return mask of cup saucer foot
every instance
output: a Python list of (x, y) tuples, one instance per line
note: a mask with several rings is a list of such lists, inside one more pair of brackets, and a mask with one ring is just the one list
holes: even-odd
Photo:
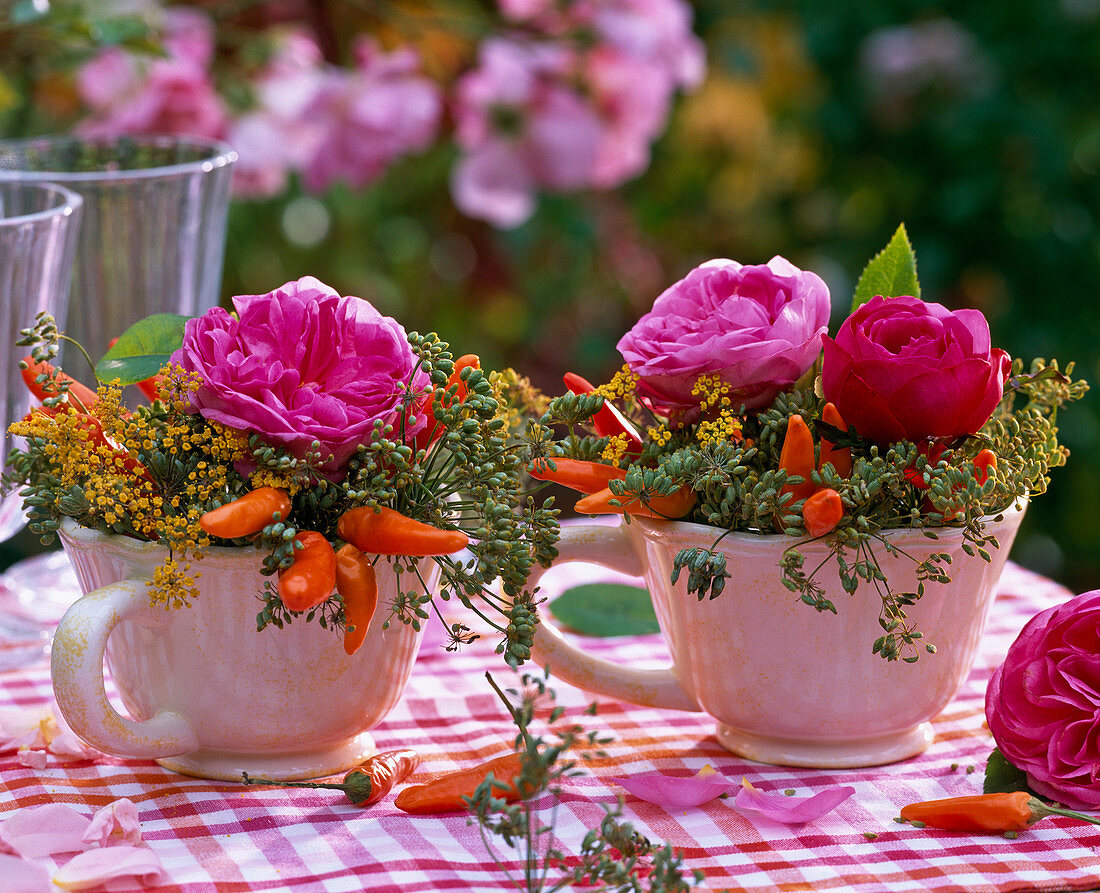
[(327, 749), (290, 752), (256, 753), (242, 753), (204, 748), (187, 754), (155, 760), (162, 767), (184, 775), (225, 781), (242, 782), (243, 772), (258, 780), (294, 781), (318, 778), (343, 773), (358, 765), (375, 753), (376, 749), (372, 736), (365, 732)]
[(764, 736), (719, 723), (716, 736), (724, 748), (737, 755), (762, 763), (795, 767), (837, 769), (875, 766), (901, 761), (923, 752), (932, 742), (934, 733), (930, 722), (925, 722), (899, 733), (848, 739), (792, 739)]

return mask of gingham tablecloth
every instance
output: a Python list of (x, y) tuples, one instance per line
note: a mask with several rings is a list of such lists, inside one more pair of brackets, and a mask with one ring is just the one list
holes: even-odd
[[(1014, 840), (917, 829), (893, 822), (902, 805), (916, 800), (978, 792), (992, 740), (984, 725), (983, 694), (991, 672), (1024, 622), (1036, 611), (1063, 600), (1069, 593), (1049, 581), (1009, 564), (1005, 572), (981, 655), (960, 695), (935, 722), (936, 740), (924, 756), (874, 769), (826, 771), (769, 767), (734, 757), (721, 748), (706, 717), (601, 701), (598, 716), (584, 722), (614, 735), (608, 758), (595, 761), (589, 773), (568, 781), (556, 815), (559, 846), (571, 853), (623, 790), (608, 779), (653, 770), (689, 776), (706, 764), (735, 780), (744, 775), (759, 789), (808, 795), (831, 785), (852, 785), (857, 792), (828, 817), (796, 828), (738, 812), (727, 799), (673, 814), (627, 795), (626, 818), (653, 840), (668, 840), (682, 853), (687, 867), (705, 872), (705, 890), (963, 890), (976, 891), (1073, 890), (1100, 887), (1100, 829), (1058, 818), (1046, 820)], [(338, 792), (246, 787), (181, 777), (146, 761), (51, 763), (45, 770), (25, 769), (14, 755), (0, 756), (0, 818), (21, 807), (61, 802), (88, 813), (122, 796), (138, 805), (144, 840), (159, 856), (165, 871), (164, 892), (292, 891), (302, 893), (374, 890), (505, 890), (511, 886), (464, 815), (409, 816), (394, 809), (389, 799), (365, 811), (348, 805)], [(515, 684), (485, 641), (455, 656), (433, 649), (421, 655), (404, 699), (374, 734), (380, 749), (414, 747), (425, 759), (414, 781), (499, 754), (515, 732), (482, 675), (489, 668), (500, 683)], [(48, 667), (0, 674), (0, 706), (44, 704), (50, 697)], [(624, 661), (652, 661), (663, 649), (658, 636), (596, 642), (593, 647), (605, 656)], [(555, 683), (559, 702), (579, 718), (591, 698), (563, 683)], [(506, 868), (517, 869), (515, 854), (497, 851)], [(548, 797), (538, 805), (546, 818), (554, 807)]]

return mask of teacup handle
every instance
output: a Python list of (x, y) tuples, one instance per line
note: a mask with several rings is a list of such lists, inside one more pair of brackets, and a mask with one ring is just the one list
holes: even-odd
[(150, 603), (147, 579), (130, 579), (106, 585), (82, 597), (67, 610), (56, 631), (51, 651), (51, 671), (55, 696), (62, 715), (80, 737), (99, 750), (119, 756), (150, 759), (184, 754), (198, 749), (197, 739), (189, 723), (178, 713), (163, 709), (145, 721), (131, 720), (118, 713), (109, 702), (104, 686), (104, 657), (107, 640), (116, 626), (125, 619), (153, 629), (167, 623), (167, 613)]
[[(567, 641), (559, 630), (550, 624), (547, 612), (543, 612), (535, 636), (532, 659), (542, 666), (548, 666), (551, 674), (584, 690), (641, 706), (690, 711), (698, 711), (702, 709), (680, 685), (671, 669), (637, 669), (625, 667), (591, 654)], [(623, 526), (578, 525), (563, 528), (558, 546), (559, 556), (555, 562), (583, 562), (597, 564), (612, 570), (635, 576), (642, 575), (641, 561), (631, 545)], [(532, 588), (549, 568), (536, 567), (529, 578), (528, 586)]]

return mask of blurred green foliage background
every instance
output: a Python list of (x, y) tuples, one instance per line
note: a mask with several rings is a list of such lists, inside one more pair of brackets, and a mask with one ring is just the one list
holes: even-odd
[[(834, 328), (844, 316), (860, 268), (904, 220), (916, 249), (924, 298), (985, 311), (997, 342), (1015, 356), (1076, 360), (1080, 377), (1100, 379), (1100, 102), (1100, 0), (981, 0), (952, 4), (905, 0), (773, 0), (701, 0), (695, 4), (696, 30), (708, 47), (709, 75), (701, 89), (681, 100), (648, 172), (619, 191), (543, 198), (532, 221), (505, 233), (457, 213), (446, 188), (452, 148), (399, 162), (378, 185), (360, 194), (338, 187), (321, 197), (306, 196), (296, 186), (276, 200), (233, 204), (223, 294), (262, 293), (300, 275), (313, 274), (345, 293), (365, 296), (412, 329), (437, 331), (461, 352), (479, 353), (487, 366), (512, 365), (555, 394), (567, 369), (602, 380), (621, 364), (614, 344), (663, 288), (705, 259), (722, 256), (759, 264), (777, 253), (824, 276), (834, 293)], [(1031, 509), (1013, 557), (1078, 589), (1100, 587), (1100, 528), (1094, 510), (1100, 496), (1100, 396), (1090, 396), (1058, 421), (1073, 457)]]

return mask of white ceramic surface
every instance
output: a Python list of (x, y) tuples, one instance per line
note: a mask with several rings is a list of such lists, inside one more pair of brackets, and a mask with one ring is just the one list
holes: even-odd
[[(674, 557), (681, 548), (712, 546), (716, 531), (701, 525), (634, 518), (616, 528), (584, 525), (564, 528), (559, 561), (584, 561), (645, 578), (674, 664), (667, 670), (643, 670), (613, 664), (581, 650), (545, 621), (538, 629), (533, 659), (557, 676), (586, 690), (646, 706), (705, 711), (718, 721), (718, 740), (730, 751), (753, 760), (782, 765), (833, 768), (876, 765), (907, 758), (924, 750), (932, 740), (931, 720), (951, 701), (971, 667), (996, 585), (1025, 509), (1019, 506), (988, 527), (1001, 543), (989, 563), (962, 553), (962, 530), (941, 530), (936, 541), (911, 531), (891, 531), (890, 541), (920, 561), (937, 550), (953, 554), (949, 585), (927, 584), (925, 596), (907, 613), (938, 652), (922, 653), (917, 663), (887, 662), (870, 650), (882, 631), (877, 622), (879, 597), (865, 582), (854, 596), (843, 593), (833, 565), (827, 565), (818, 576), (839, 613), (818, 613), (781, 585), (779, 559), (793, 539), (779, 535), (730, 534), (720, 544), (731, 577), (720, 597), (700, 601), (686, 590), (686, 570), (675, 587), (669, 582)], [(889, 556), (879, 547), (877, 556), (896, 592), (916, 589), (914, 562)], [(825, 556), (827, 547), (819, 543), (803, 547), (806, 568), (814, 568)]]
[[(122, 756), (153, 759), (183, 774), (239, 781), (243, 770), (254, 776), (286, 780), (330, 775), (358, 764), (375, 750), (369, 734), (401, 697), (423, 634), (396, 620), (382, 630), (387, 608), (397, 594), (397, 580), (384, 561), (378, 563), (379, 607), (362, 649), (348, 657), (337, 633), (301, 619), (281, 629), (255, 630), (265, 576), (260, 575), (262, 552), (248, 548), (210, 548), (193, 567), (200, 572), (199, 594), (188, 608), (170, 609), (150, 603), (147, 582), (164, 556), (163, 547), (88, 530), (66, 520), (60, 534), (85, 595), (66, 612), (56, 632), (52, 649), (53, 686), (60, 709), (74, 730), (97, 749)], [(128, 716), (116, 712), (106, 696), (103, 675), (104, 654)], [(439, 571), (434, 562), (423, 566), (429, 584), (435, 587)], [(401, 586), (407, 590), (415, 582), (404, 574)]]

